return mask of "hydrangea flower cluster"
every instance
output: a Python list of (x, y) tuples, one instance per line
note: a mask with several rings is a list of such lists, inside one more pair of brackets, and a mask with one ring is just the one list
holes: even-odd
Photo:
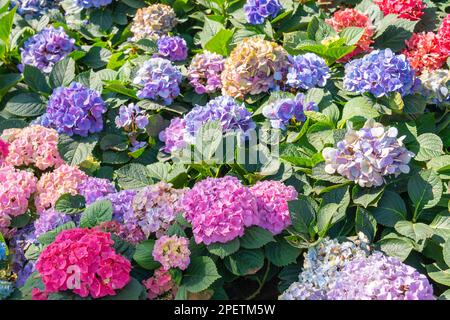
[(425, 70), (434, 70), (440, 68), (446, 62), (448, 55), (447, 51), (442, 47), (437, 34), (430, 32), (423, 32), (421, 33), (414, 33), (410, 39), (406, 41), (406, 47), (403, 53), (407, 58), (413, 68), (419, 73), (423, 72)]
[(190, 260), (189, 240), (186, 237), (170, 236), (163, 236), (156, 240), (153, 250), (152, 254), (155, 260), (159, 262), (164, 269), (178, 268), (184, 271), (189, 266)]
[(324, 87), (328, 79), (331, 77), (329, 68), (326, 64), (325, 60), (313, 53), (305, 53), (307, 54), (293, 56), (289, 56), (289, 63), (290, 63), (287, 75), (286, 84), (293, 88), (307, 90), (314, 87)]
[(412, 267), (404, 264), (395, 257), (388, 257), (379, 252), (375, 252), (371, 256), (355, 259), (348, 263), (344, 267), (339, 273), (332, 289), (328, 292), (327, 297), (330, 300), (434, 300), (433, 293), (433, 289), (427, 278)]
[(12, 218), (22, 215), (27, 211), (30, 197), (36, 191), (36, 179), (32, 173), (25, 171), (16, 169), (10, 165), (1, 165), (0, 170), (0, 232), (6, 234)]
[(147, 115), (145, 111), (140, 109), (140, 107), (132, 103), (127, 106), (124, 105), (120, 107), (119, 111), (119, 115), (115, 119), (115, 123), (118, 128), (124, 128), (128, 132), (138, 131), (138, 129), (145, 129), (149, 122)]
[(281, 3), (277, 0), (247, 0), (244, 6), (244, 10), (246, 15), (247, 22), (254, 25), (263, 24), (267, 18), (275, 18), (282, 9)]
[(167, 128), (160, 132), (159, 137), (160, 140), (165, 143), (165, 144), (162, 150), (167, 153), (172, 153), (183, 149), (187, 144), (185, 140), (186, 126), (186, 122), (183, 118), (177, 117), (171, 120), (169, 125)]
[(52, 209), (48, 209), (41, 213), (38, 219), (34, 221), (34, 233), (37, 239), (41, 235), (56, 228), (57, 227), (62, 225), (72, 220), (70, 216), (63, 213), (58, 212)]
[(207, 245), (216, 242), (225, 243), (243, 235), (244, 233), (244, 227), (253, 225), (258, 223), (257, 203), (255, 198), (251, 193), (236, 177), (227, 176), (222, 178), (208, 178), (199, 182), (191, 189), (186, 192), (183, 198), (182, 203), (185, 213), (185, 217), (192, 225), (192, 229), (196, 243), (203, 243)]
[(82, 182), (87, 179), (87, 175), (77, 167), (64, 164), (59, 167), (52, 172), (44, 173), (39, 180), (36, 186), (35, 206), (39, 214), (40, 213), (54, 206), (59, 197), (66, 193), (70, 193), (72, 196), (78, 194), (78, 189)]
[(57, 167), (64, 163), (60, 156), (57, 148), (58, 140), (58, 134), (56, 130), (37, 125), (33, 125), (20, 129), (15, 128), (4, 130), (1, 138), (9, 143), (9, 152), (5, 161), (17, 167), (33, 165), (40, 170), (45, 170), (49, 168)]
[(415, 21), (420, 19), (424, 13), (425, 5), (422, 0), (373, 0), (379, 7), (384, 14), (384, 15), (393, 14), (397, 14), (399, 18), (402, 18), (410, 20)]
[(432, 71), (425, 71), (421, 74), (419, 78), (422, 86), (422, 90), (426, 97), (430, 99), (434, 103), (438, 104), (446, 101), (450, 101), (450, 71), (446, 69), (440, 69)]
[(157, 40), (158, 50), (159, 55), (172, 61), (182, 61), (187, 58), (188, 52), (186, 41), (182, 38), (177, 36), (169, 36), (163, 35)]
[(450, 14), (449, 14), (443, 19), (438, 31), (438, 35), (440, 43), (442, 47), (442, 48), (446, 50), (448, 55), (450, 55)]
[(45, 287), (45, 293), (54, 293), (71, 289), (74, 293), (84, 297), (100, 298), (110, 295), (115, 295), (117, 290), (119, 290), (126, 286), (130, 279), (131, 263), (125, 258), (115, 252), (112, 241), (109, 234), (95, 229), (86, 229), (77, 228), (63, 231), (57, 235), (55, 241), (44, 249), (39, 257), (36, 268), (42, 278), (42, 281)]
[(180, 94), (180, 90), (179, 86), (182, 79), (182, 74), (169, 60), (157, 57), (158, 58), (152, 58), (146, 61), (139, 70), (133, 82), (133, 83), (144, 87), (136, 93), (140, 99), (149, 99), (157, 101), (162, 100), (164, 104), (168, 105), (172, 103), (175, 98)]
[(8, 143), (0, 138), (0, 166), (4, 163), (9, 154), (9, 143)]
[(101, 7), (106, 6), (112, 3), (112, 0), (74, 0), (75, 5), (81, 8), (86, 9), (93, 8), (97, 8)]
[(290, 98), (278, 99), (273, 102), (268, 104), (264, 107), (262, 112), (265, 117), (269, 119), (272, 127), (275, 128), (285, 130), (290, 121), (292, 120), (296, 122), (303, 122), (306, 120), (306, 116), (304, 115), (304, 111), (318, 111), (318, 105), (314, 102), (305, 102), (305, 95), (299, 92), (294, 98)]
[(221, 74), (224, 68), (225, 59), (221, 55), (207, 51), (205, 51), (201, 54), (198, 54), (193, 57), (188, 69), (188, 77), (190, 85), (194, 88), (195, 92), (199, 94), (212, 93), (222, 88), (221, 78)]
[(246, 38), (233, 49), (230, 55), (226, 60), (224, 70), (222, 73), (222, 91), (224, 95), (241, 98), (248, 94), (255, 95), (262, 92), (266, 92), (270, 89), (276, 89), (279, 82), (283, 80), (287, 71), (288, 65), (288, 60), (286, 51), (279, 45), (274, 42), (267, 41), (256, 37), (251, 38)]
[(30, 224), (14, 232), (9, 243), (10, 253), (12, 256), (12, 270), (17, 276), (16, 282), (16, 286), (21, 287), (35, 270), (35, 261), (29, 260), (25, 257), (25, 252), (31, 245), (39, 243), (35, 234), (34, 225)]
[(376, 50), (366, 55), (362, 58), (353, 60), (345, 65), (345, 69), (344, 86), (346, 90), (361, 93), (369, 92), (377, 97), (381, 97), (392, 92), (398, 92), (403, 95), (409, 94), (414, 90), (415, 82), (415, 71), (404, 55), (397, 55), (390, 49)]
[(117, 192), (113, 183), (107, 179), (92, 177), (88, 177), (79, 183), (78, 188), (78, 193), (84, 197), (87, 205), (94, 203), (97, 200), (109, 194)]
[(132, 204), (134, 197), (137, 193), (137, 191), (132, 189), (123, 190), (115, 193), (110, 193), (99, 199), (104, 199), (108, 200), (112, 203), (113, 211), (113, 219), (118, 221), (122, 223), (124, 222), (124, 216), (131, 216), (133, 213), (133, 209)]
[(154, 4), (147, 7), (138, 9), (135, 16), (131, 27), (131, 31), (134, 35), (133, 39), (135, 41), (146, 38), (157, 38), (170, 32), (174, 28), (177, 23), (176, 15), (174, 11), (170, 6), (163, 4)]
[(87, 88), (79, 83), (74, 82), (68, 87), (60, 87), (55, 89), (49, 99), (46, 112), (43, 116), (41, 120), (42, 125), (53, 128), (59, 133), (64, 133), (71, 136), (75, 134), (85, 137), (90, 133), (100, 132), (103, 128), (103, 115), (108, 108), (98, 92)]
[(285, 185), (278, 181), (265, 180), (267, 181), (260, 181), (251, 187), (250, 186), (250, 191), (256, 198), (258, 210), (259, 221), (257, 225), (269, 231), (275, 235), (280, 233), (291, 224), (291, 220), (288, 207), (288, 201), (294, 200), (297, 198), (298, 194), (294, 187)]
[(360, 130), (356, 131), (349, 127), (345, 136), (344, 140), (338, 142), (336, 148), (324, 148), (322, 154), (325, 159), (325, 171), (329, 174), (337, 173), (358, 184), (362, 187), (382, 186), (384, 182), (384, 176), (391, 175), (397, 176), (402, 173), (409, 173), (410, 169), (408, 165), (414, 154), (406, 149), (403, 144), (404, 136), (397, 138), (398, 130), (394, 127), (386, 128), (381, 124), (370, 118)]
[(17, 12), (26, 19), (31, 19), (40, 17), (46, 13), (51, 9), (57, 8), (59, 4), (59, 0), (12, 0), (11, 3), (12, 6), (18, 6)]
[(21, 64), (18, 66), (20, 71), (23, 71), (25, 65), (30, 65), (35, 67), (46, 73), (50, 73), (54, 65), (65, 57), (70, 53), (75, 50), (75, 40), (70, 38), (65, 32), (62, 27), (57, 28), (51, 27), (47, 27), (26, 41), (23, 48), (21, 48)]
[(154, 271), (154, 275), (150, 278), (142, 282), (144, 286), (147, 290), (148, 299), (153, 300), (158, 298), (164, 300), (174, 300), (177, 290), (176, 284), (174, 282), (169, 271), (161, 267)]
[(347, 8), (345, 9), (341, 9), (336, 11), (330, 19), (326, 19), (326, 23), (333, 27), (336, 32), (340, 32), (346, 28), (353, 27), (364, 28), (364, 32), (363, 34), (356, 44), (356, 48), (352, 52), (348, 54), (344, 57), (339, 60), (345, 62), (357, 55), (361, 53), (367, 52), (371, 50), (370, 46), (373, 42), (372, 38), (374, 34), (374, 27), (369, 16), (352, 8)]

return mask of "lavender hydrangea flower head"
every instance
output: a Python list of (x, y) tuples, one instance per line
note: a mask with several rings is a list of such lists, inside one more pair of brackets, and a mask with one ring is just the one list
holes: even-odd
[(406, 149), (403, 144), (404, 136), (397, 138), (398, 131), (395, 127), (387, 128), (371, 119), (365, 123), (364, 127), (357, 131), (349, 127), (344, 139), (337, 143), (337, 148), (324, 148), (322, 152), (326, 162), (325, 171), (329, 174), (337, 173), (358, 184), (362, 187), (382, 186), (384, 182), (383, 176), (392, 175), (397, 176), (402, 173), (409, 173), (410, 169), (408, 164), (415, 155)]
[(124, 105), (120, 107), (119, 111), (119, 115), (115, 119), (115, 123), (118, 128), (123, 128), (127, 131), (131, 132), (132, 131), (136, 131), (139, 129), (145, 129), (149, 122), (147, 115), (145, 111), (140, 109), (140, 107), (132, 103), (127, 106)]
[(100, 132), (103, 128), (103, 115), (107, 109), (106, 105), (99, 93), (93, 90), (89, 89), (78, 83), (74, 82), (68, 87), (60, 87), (55, 89), (49, 99), (46, 112), (40, 121), (43, 126), (54, 128), (59, 133), (64, 133), (71, 136), (75, 134), (82, 136), (86, 136), (90, 133)]
[(124, 216), (129, 216), (133, 215), (133, 209), (132, 204), (134, 198), (138, 191), (131, 189), (126, 189), (128, 190), (123, 190), (119, 192), (111, 193), (106, 195), (102, 198), (98, 199), (105, 199), (109, 200), (112, 204), (113, 210), (113, 219), (123, 224), (124, 220)]
[(331, 77), (329, 68), (326, 64), (325, 60), (313, 53), (305, 53), (307, 54), (293, 56), (289, 56), (290, 65), (288, 70), (286, 84), (293, 88), (307, 90), (314, 87), (324, 87), (328, 79)]
[(305, 95), (299, 92), (295, 97), (291, 98), (278, 99), (273, 102), (268, 104), (264, 107), (262, 112), (265, 117), (269, 119), (272, 127), (275, 128), (285, 130), (287, 126), (291, 120), (298, 122), (303, 122), (307, 119), (303, 111), (318, 111), (318, 107), (316, 103), (312, 102), (305, 102)]
[(225, 59), (220, 55), (205, 50), (202, 54), (198, 54), (194, 56), (188, 69), (188, 78), (191, 85), (197, 94), (212, 93), (222, 88), (221, 78), (221, 74), (224, 69), (224, 65)]
[(180, 94), (180, 90), (179, 85), (182, 79), (182, 74), (169, 60), (157, 57), (159, 58), (152, 58), (144, 62), (143, 66), (139, 70), (133, 82), (135, 84), (144, 87), (138, 91), (138, 97), (142, 99), (150, 99), (155, 101), (162, 100), (167, 105), (171, 104), (176, 97)]
[(35, 269), (35, 261), (30, 261), (25, 257), (25, 253), (28, 248), (32, 245), (38, 243), (34, 230), (34, 224), (30, 224), (25, 227), (17, 231), (14, 235), (10, 241), (9, 246), (12, 257), (12, 271), (17, 274), (16, 286), (21, 287), (32, 273)]
[(282, 8), (281, 4), (280, 4), (279, 0), (247, 0), (246, 4), (244, 5), (244, 9), (248, 23), (255, 25), (262, 24), (268, 18), (275, 18), (278, 14)]
[(427, 98), (431, 100), (434, 103), (439, 104), (445, 102), (450, 101), (450, 70), (442, 69), (430, 71), (427, 70), (423, 71), (419, 78), (420, 78), (422, 90), (421, 90)]
[(167, 128), (160, 132), (159, 137), (160, 140), (165, 143), (165, 145), (162, 150), (167, 153), (175, 152), (183, 149), (187, 145), (184, 137), (186, 133), (186, 123), (184, 119), (178, 117), (172, 119), (169, 126)]
[(369, 92), (378, 98), (392, 92), (398, 92), (403, 96), (412, 93), (416, 86), (415, 71), (410, 64), (407, 59), (403, 54), (397, 55), (389, 48), (384, 50), (375, 50), (360, 59), (356, 59), (346, 64), (345, 69), (344, 86), (347, 91), (362, 93)]
[(87, 205), (91, 204), (109, 194), (117, 192), (112, 182), (107, 179), (93, 177), (89, 177), (82, 181), (78, 187), (78, 193), (84, 197)]
[(39, 18), (50, 10), (59, 7), (59, 0), (12, 0), (11, 3), (12, 6), (18, 6), (17, 13), (26, 19)]
[(55, 63), (61, 60), (70, 53), (75, 50), (75, 40), (71, 38), (67, 35), (62, 27), (55, 28), (51, 26), (44, 29), (26, 41), (23, 48), (21, 48), (21, 63), (18, 67), (20, 71), (23, 71), (24, 65), (31, 65), (46, 73), (50, 73)]
[(85, 9), (93, 8), (97, 8), (101, 7), (106, 6), (112, 3), (112, 0), (74, 0), (74, 4), (79, 7)]
[(36, 238), (43, 234), (56, 228), (57, 227), (62, 225), (72, 220), (70, 216), (63, 213), (58, 212), (52, 209), (48, 209), (41, 213), (38, 219), (34, 221), (34, 234)]
[(172, 61), (182, 61), (186, 59), (188, 54), (188, 50), (186, 42), (183, 38), (176, 36), (171, 37), (165, 35), (160, 37), (157, 41), (158, 49), (158, 53), (159, 55)]
[(138, 9), (132, 23), (131, 31), (134, 35), (133, 40), (135, 41), (146, 38), (156, 39), (170, 32), (174, 28), (177, 23), (176, 15), (173, 9), (169, 5), (159, 4), (154, 4), (147, 7)]

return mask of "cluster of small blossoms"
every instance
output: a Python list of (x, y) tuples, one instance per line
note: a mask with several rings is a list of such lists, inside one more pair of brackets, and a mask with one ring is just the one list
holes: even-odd
[(36, 190), (36, 179), (32, 173), (25, 171), (16, 169), (10, 165), (1, 165), (0, 170), (0, 232), (6, 234), (12, 218), (22, 215), (27, 211), (30, 197)]
[(287, 126), (291, 120), (295, 122), (303, 122), (307, 119), (303, 111), (318, 111), (318, 105), (314, 102), (305, 102), (305, 94), (299, 93), (293, 98), (288, 98), (275, 100), (273, 103), (269, 103), (264, 107), (262, 112), (265, 117), (269, 119), (272, 127), (275, 128), (285, 130)]
[(282, 9), (281, 3), (277, 0), (247, 0), (244, 6), (244, 11), (246, 15), (247, 22), (254, 25), (263, 24), (267, 18), (275, 18)]
[(21, 48), (21, 64), (18, 66), (20, 71), (23, 71), (25, 65), (30, 65), (35, 67), (46, 73), (50, 73), (54, 65), (65, 57), (70, 53), (75, 50), (75, 40), (70, 38), (65, 32), (62, 27), (57, 28), (51, 27), (47, 27), (26, 41), (23, 48)]
[(425, 71), (421, 74), (419, 78), (421, 82), (422, 91), (428, 99), (437, 104), (448, 101), (450, 100), (450, 70), (444, 69), (440, 69), (432, 71)]
[(58, 140), (58, 134), (55, 130), (38, 125), (32, 125), (19, 130), (18, 128), (4, 130), (1, 138), (9, 143), (8, 154), (6, 158), (6, 162), (17, 167), (24, 166), (28, 166), (32, 165), (41, 170), (45, 170), (49, 168), (57, 167), (64, 163), (61, 158), (57, 148)]
[(189, 240), (186, 237), (170, 236), (163, 236), (156, 240), (153, 250), (152, 254), (154, 259), (160, 263), (164, 269), (178, 268), (184, 271), (189, 266), (190, 260)]
[(328, 79), (331, 77), (329, 68), (326, 64), (325, 60), (313, 53), (305, 53), (307, 54), (293, 56), (289, 56), (289, 66), (286, 78), (286, 83), (289, 87), (307, 90), (314, 87), (324, 87)]
[(12, 0), (10, 5), (18, 7), (17, 11), (19, 15), (23, 17), (28, 20), (29, 19), (38, 18), (47, 13), (49, 10), (57, 8), (59, 5), (59, 0)]
[(94, 203), (97, 200), (104, 197), (109, 194), (114, 193), (117, 191), (113, 183), (107, 179), (92, 177), (88, 177), (79, 183), (77, 189), (78, 193), (84, 197), (87, 205)]
[(49, 99), (46, 111), (41, 120), (43, 126), (54, 128), (59, 133), (64, 133), (71, 136), (75, 134), (85, 137), (89, 134), (99, 132), (103, 129), (103, 115), (108, 108), (98, 92), (87, 88), (81, 84), (74, 82), (68, 87), (60, 87), (55, 89)]
[(174, 11), (170, 6), (163, 4), (154, 4), (147, 7), (138, 9), (137, 11), (130, 29), (134, 36), (133, 39), (135, 41), (146, 38), (157, 38), (170, 32), (174, 28), (177, 23), (176, 15)]
[(288, 66), (288, 56), (286, 51), (279, 45), (274, 42), (267, 41), (257, 37), (246, 38), (237, 45), (226, 60), (224, 70), (221, 75), (222, 79), (222, 91), (224, 95), (241, 98), (248, 94), (255, 95), (263, 92), (267, 92), (270, 89), (276, 89), (285, 76)]
[(188, 69), (188, 77), (190, 85), (194, 88), (195, 92), (199, 94), (212, 93), (222, 88), (221, 78), (221, 74), (224, 68), (225, 59), (220, 55), (205, 50), (202, 54), (198, 54), (193, 57)]
[(45, 288), (44, 293), (54, 293), (69, 290), (83, 297), (99, 298), (116, 294), (116, 290), (119, 290), (126, 286), (130, 279), (131, 263), (125, 258), (115, 252), (112, 241), (109, 234), (96, 229), (77, 229), (64, 230), (58, 235), (53, 243), (44, 248), (36, 264), (36, 268), (40, 275)]
[(179, 86), (182, 79), (182, 74), (169, 60), (157, 57), (158, 58), (152, 58), (146, 61), (139, 70), (133, 82), (133, 83), (143, 87), (138, 91), (137, 96), (142, 99), (150, 99), (155, 101), (162, 100), (163, 103), (167, 105), (171, 104), (176, 97), (180, 94), (180, 90)]
[(0, 137), (0, 166), (5, 162), (7, 157), (8, 157), (9, 153), (9, 144)]
[(153, 276), (143, 282), (144, 287), (147, 289), (147, 293), (148, 299), (152, 300), (156, 299), (165, 300), (172, 300), (176, 297), (177, 287), (172, 278), (168, 270), (161, 267), (155, 270)]
[(16, 230), (13, 234), (9, 243), (10, 253), (12, 257), (12, 271), (17, 274), (16, 285), (17, 287), (21, 287), (35, 270), (35, 261), (31, 260), (28, 260), (25, 254), (29, 247), (34, 244), (38, 243), (35, 233), (34, 226), (33, 224), (29, 224), (23, 228)]
[(384, 176), (391, 175), (397, 176), (402, 173), (409, 173), (410, 169), (408, 165), (414, 154), (406, 149), (403, 144), (404, 136), (397, 138), (398, 130), (394, 127), (387, 128), (371, 119), (365, 123), (364, 127), (357, 131), (349, 127), (345, 136), (344, 140), (338, 142), (336, 148), (324, 148), (322, 154), (325, 160), (325, 171), (329, 174), (337, 173), (358, 184), (362, 187), (382, 186), (384, 182)]
[(174, 37), (163, 35), (157, 40), (158, 52), (159, 56), (161, 56), (172, 61), (182, 61), (186, 59), (188, 54), (188, 50), (186, 42), (183, 38), (176, 36), (172, 36)]
[(374, 34), (375, 29), (372, 23), (370, 18), (367, 14), (360, 12), (355, 9), (349, 8), (337, 10), (330, 19), (326, 19), (326, 23), (333, 27), (336, 32), (340, 32), (346, 28), (350, 27), (354, 27), (363, 28), (364, 32), (363, 34), (356, 44), (356, 48), (352, 52), (348, 54), (344, 57), (339, 60), (345, 62), (357, 55), (361, 53), (367, 52), (371, 50), (370, 46), (373, 42), (372, 38)]
[(35, 204), (38, 214), (54, 206), (59, 197), (66, 193), (70, 193), (72, 196), (78, 194), (78, 189), (80, 185), (87, 177), (87, 175), (77, 167), (63, 164), (52, 172), (44, 173), (39, 180), (36, 186)]
[(86, 9), (93, 8), (97, 8), (101, 7), (106, 6), (112, 3), (112, 0), (73, 0), (75, 5), (81, 8)]
[(187, 144), (185, 140), (186, 128), (186, 121), (180, 117), (176, 117), (171, 120), (169, 126), (165, 129), (159, 133), (159, 139), (165, 144), (162, 150), (167, 153), (173, 153), (177, 151), (182, 150)]
[(362, 58), (353, 60), (345, 65), (344, 87), (347, 91), (362, 93), (369, 92), (377, 97), (381, 97), (392, 92), (398, 92), (402, 95), (406, 95), (412, 93), (416, 84), (415, 71), (404, 55), (397, 55), (389, 48), (384, 50), (376, 50), (366, 55)]
[(443, 20), (438, 30), (438, 35), (440, 43), (442, 47), (442, 48), (446, 50), (448, 55), (450, 55), (450, 14), (443, 19)]
[(424, 13), (425, 5), (422, 0), (373, 0), (379, 7), (384, 14), (384, 15), (393, 14), (397, 14), (399, 18), (402, 18), (410, 20), (415, 21), (420, 19)]
[(56, 228), (68, 222), (72, 221), (70, 216), (63, 213), (58, 212), (53, 209), (48, 209), (41, 213), (38, 219), (34, 221), (34, 233), (36, 238), (43, 234)]
[(118, 128), (122, 128), (126, 131), (132, 146), (129, 150), (134, 151), (145, 146), (147, 142), (141, 142), (137, 140), (137, 135), (141, 132), (139, 131), (145, 130), (149, 122), (148, 117), (145, 111), (140, 109), (140, 107), (132, 103), (127, 106), (124, 105), (120, 107), (119, 111), (119, 115), (115, 119), (115, 123)]

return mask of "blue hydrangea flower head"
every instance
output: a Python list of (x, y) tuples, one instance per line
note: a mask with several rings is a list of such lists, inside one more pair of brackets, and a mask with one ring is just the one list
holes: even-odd
[(287, 77), (286, 84), (293, 88), (307, 90), (314, 87), (324, 87), (328, 79), (331, 77), (329, 68), (324, 59), (313, 53), (305, 53), (307, 54), (293, 56), (289, 56), (290, 68), (289, 66)]
[(172, 61), (182, 61), (186, 59), (188, 54), (188, 50), (186, 42), (183, 38), (176, 36), (172, 36), (174, 37), (164, 35), (157, 40), (158, 50), (159, 55)]
[(281, 4), (280, 4), (279, 0), (247, 0), (246, 4), (244, 5), (244, 9), (248, 23), (255, 25), (262, 24), (268, 18), (275, 18), (278, 14), (282, 8)]
[(18, 6), (17, 13), (26, 19), (38, 18), (47, 13), (51, 9), (56, 9), (59, 5), (60, 0), (11, 0), (11, 6)]
[(111, 2), (112, 4), (112, 0), (74, 0), (75, 5), (81, 8), (86, 9), (93, 8), (97, 8), (109, 5)]

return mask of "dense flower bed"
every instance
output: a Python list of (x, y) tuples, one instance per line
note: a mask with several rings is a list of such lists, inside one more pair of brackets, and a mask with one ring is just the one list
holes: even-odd
[(427, 300), (450, 299), (450, 184), (450, 4), (443, 0), (392, 0), (310, 1), (306, 0), (178, 1), (63, 0), (59, 1), (5, 0), (0, 4), (0, 299), (121, 299), (125, 300), (210, 299), (357, 300)]

